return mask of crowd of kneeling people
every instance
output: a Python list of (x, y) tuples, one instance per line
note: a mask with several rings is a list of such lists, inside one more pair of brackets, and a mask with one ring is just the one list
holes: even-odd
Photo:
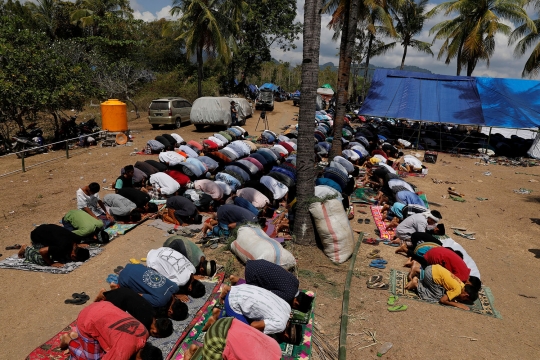
[[(100, 185), (95, 182), (77, 189), (77, 208), (66, 212), (61, 225), (49, 224), (39, 225), (31, 233), (31, 246), (21, 246), (19, 256), (39, 265), (61, 267), (67, 262), (88, 260), (90, 254), (86, 244), (107, 243), (110, 235), (104, 230), (116, 222), (137, 222), (147, 214), (158, 213), (163, 221), (177, 225), (201, 224), (205, 213), (214, 213), (202, 225), (200, 245), (216, 237), (226, 237), (230, 230), (244, 223), (259, 223), (263, 228), (279, 206), (293, 207), (296, 183), (296, 135), (294, 131), (281, 135), (263, 131), (264, 147), (244, 139), (247, 134), (241, 127), (232, 127), (200, 142), (186, 142), (177, 134), (164, 134), (148, 142), (147, 152), (157, 154), (158, 160), (139, 161), (123, 168), (113, 185), (114, 192), (99, 198)], [(116, 359), (162, 359), (161, 351), (146, 341), (151, 337), (168, 337), (174, 332), (171, 320), (180, 321), (188, 317), (187, 297), (200, 298), (206, 295), (206, 286), (199, 280), (216, 274), (216, 262), (208, 259), (193, 240), (174, 235), (162, 247), (150, 250), (146, 257), (146, 265), (128, 263), (111, 282), (111, 290), (100, 292), (93, 303), (80, 312), (75, 331), (62, 336), (62, 347), (68, 348), (73, 359), (105, 358)], [(382, 142), (368, 129), (356, 131), (354, 139), (345, 137), (343, 155), (334, 157), (319, 173), (315, 185), (315, 195), (321, 198), (331, 195), (342, 199), (344, 208), (350, 209), (348, 200), (362, 165), (367, 169), (365, 181), (380, 191), (378, 197), (390, 226), (396, 228), (396, 243), (401, 244), (397, 251), (411, 253), (410, 289), (417, 288), (421, 297), (435, 299), (449, 305), (460, 306), (456, 301), (474, 301), (480, 287), (479, 274), (465, 270), (460, 262), (474, 263), (460, 247), (437, 240), (431, 234), (444, 234), (440, 212), (427, 210), (412, 185), (396, 176), (395, 166), (410, 171), (422, 171), (421, 162), (403, 156), (399, 165), (391, 161), (403, 155), (393, 144)], [(278, 341), (298, 344), (301, 340), (301, 327), (290, 323), (291, 308), (304, 312), (311, 310), (312, 298), (301, 291), (297, 277), (279, 266), (264, 260), (249, 260), (246, 265), (244, 279), (231, 275), (231, 286), (224, 286), (220, 296), (221, 307), (215, 309), (205, 326), (206, 334), (203, 348), (191, 346), (183, 356), (188, 360), (200, 353), (204, 359), (224, 358), (237, 359), (280, 359), (281, 353)], [(328, 143), (315, 136), (315, 156), (324, 157)], [(293, 213), (289, 211), (289, 217), (275, 226), (279, 229), (287, 229)], [(165, 199), (166, 206), (163, 211), (151, 200)], [(425, 254), (416, 251), (419, 245), (432, 248)], [(315, 131), (321, 134), (328, 129), (323, 127)]]

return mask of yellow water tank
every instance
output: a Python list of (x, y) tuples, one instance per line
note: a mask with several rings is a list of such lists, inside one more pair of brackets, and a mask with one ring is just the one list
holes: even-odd
[(102, 130), (106, 130), (112, 132), (122, 132), (128, 130), (127, 105), (117, 99), (110, 99), (100, 104), (101, 106)]

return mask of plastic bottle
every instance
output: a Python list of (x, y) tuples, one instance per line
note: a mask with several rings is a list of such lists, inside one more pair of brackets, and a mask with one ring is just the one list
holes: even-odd
[(393, 344), (390, 342), (385, 342), (381, 347), (378, 352), (377, 355), (379, 357), (381, 357), (392, 348)]

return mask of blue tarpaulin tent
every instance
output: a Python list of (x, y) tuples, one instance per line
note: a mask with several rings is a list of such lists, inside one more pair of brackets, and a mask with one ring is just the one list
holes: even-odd
[(281, 91), (281, 87), (277, 85), (270, 83), (266, 83), (262, 85), (261, 85), (259, 89), (261, 90), (265, 90), (266, 89), (270, 90), (274, 92), (279, 92)]
[(540, 126), (540, 82), (536, 81), (512, 79), (482, 78), (449, 76), (379, 69), (375, 71), (370, 90), (359, 113), (365, 115), (399, 118), (403, 119), (456, 124), (514, 128), (528, 128)]

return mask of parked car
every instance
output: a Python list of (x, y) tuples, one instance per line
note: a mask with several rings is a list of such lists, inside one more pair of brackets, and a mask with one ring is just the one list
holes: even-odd
[(291, 97), (293, 101), (293, 105), (296, 106), (300, 104), (300, 92), (296, 91), (298, 92), (293, 93)]
[(259, 94), (258, 99), (257, 97), (255, 108), (258, 110), (266, 110), (273, 111), (274, 109), (274, 95), (272, 90), (266, 89), (262, 89)]
[(197, 130), (202, 130), (205, 125), (215, 125), (228, 127), (232, 124), (231, 111), (231, 101), (235, 101), (238, 112), (238, 123), (241, 127), (245, 124), (247, 115), (244, 111), (240, 101), (246, 99), (223, 97), (202, 97), (197, 99), (196, 99), (191, 110), (191, 123), (194, 124)]
[(151, 124), (154, 129), (158, 129), (160, 125), (171, 125), (175, 128), (181, 128), (182, 123), (189, 122), (192, 105), (189, 101), (181, 97), (172, 97), (168, 98), (161, 98), (152, 101), (149, 107), (148, 114), (149, 123)]

